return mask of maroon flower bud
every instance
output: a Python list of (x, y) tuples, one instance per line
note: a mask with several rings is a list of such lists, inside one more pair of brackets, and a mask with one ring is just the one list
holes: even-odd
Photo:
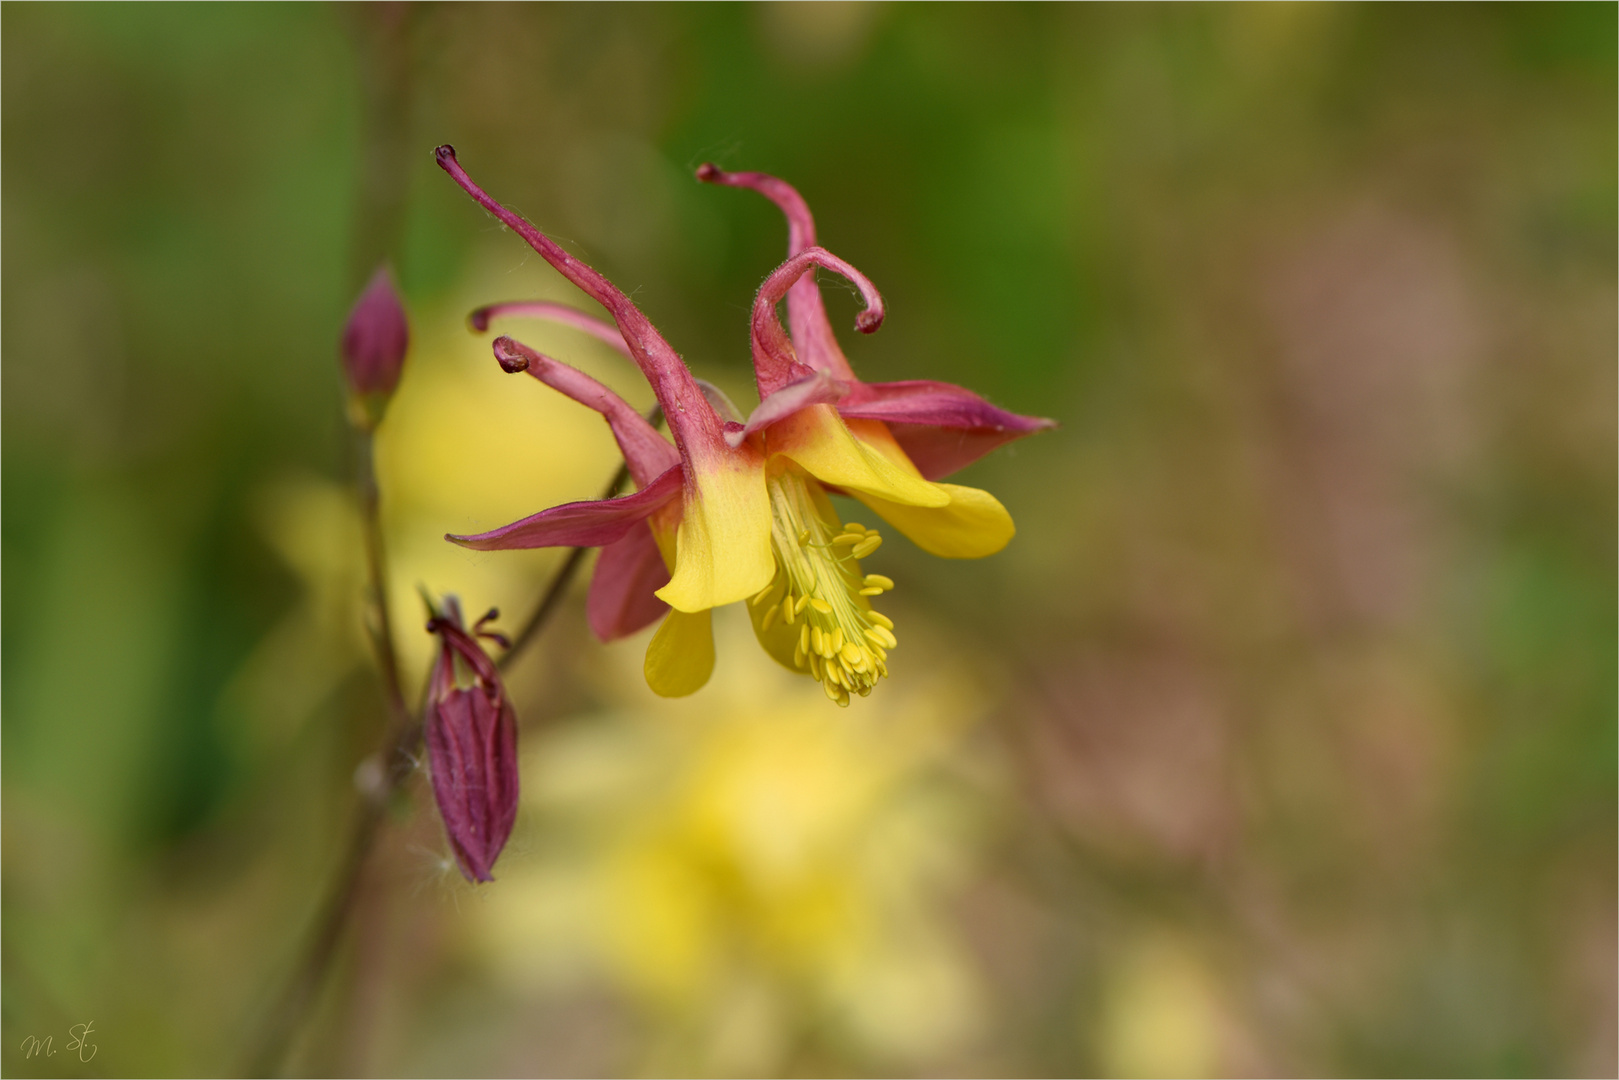
[(408, 348), (409, 332), (405, 311), (388, 269), (385, 264), (378, 269), (352, 309), (340, 342), (345, 375), (352, 394), (362, 408), (356, 412), (356, 421), (369, 428), (380, 418), (381, 410), (397, 385)]
[(506, 644), (503, 636), (482, 629), (499, 614), (494, 609), (476, 623), (470, 635), (463, 629), (459, 605), (454, 597), (446, 597), (444, 613), (433, 616), (426, 628), (440, 637), (441, 649), (430, 678), (424, 725), (432, 785), (446, 832), (460, 868), (470, 881), (492, 881), (490, 871), (511, 833), (518, 807), (519, 779), (516, 752), (516, 717), (495, 667), (475, 639), (482, 636)]

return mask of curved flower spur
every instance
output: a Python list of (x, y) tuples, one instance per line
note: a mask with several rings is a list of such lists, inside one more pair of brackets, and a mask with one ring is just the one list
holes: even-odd
[[(673, 446), (616, 394), (585, 374), (503, 335), (492, 343), (496, 358), (507, 372), (525, 371), (606, 418), (638, 490), (620, 498), (564, 504), (487, 533), (447, 538), (479, 551), (569, 545), (602, 547), (587, 606), (593, 631), (604, 641), (634, 633), (671, 609), (648, 647), (644, 672), (653, 691), (666, 696), (686, 695), (706, 684), (715, 662), (710, 617), (713, 607), (746, 599), (757, 636), (767, 652), (789, 668), (810, 673), (838, 705), (871, 691), (896, 643), (892, 621), (871, 606), (894, 582), (859, 566), (883, 541), (877, 530), (841, 521), (827, 493), (852, 495), (931, 554), (960, 558), (987, 556), (1005, 547), (1015, 529), (1000, 502), (976, 489), (934, 482), (1003, 443), (1054, 424), (1009, 413), (958, 387), (926, 381), (863, 385), (854, 377), (833, 336), (812, 274), (816, 266), (831, 269), (857, 285), (867, 306), (856, 322), (861, 332), (875, 332), (884, 317), (881, 297), (861, 272), (814, 244), (813, 220), (796, 190), (764, 174), (727, 174), (705, 165), (700, 179), (760, 190), (784, 209), (790, 225), (790, 258), (762, 284), (751, 315), (751, 342), (760, 403), (744, 424), (721, 395), (700, 384), (661, 335), (621, 291), (483, 191), (463, 170), (450, 146), (441, 146), (436, 159), (459, 185), (611, 315), (616, 328), (559, 304), (496, 304), (473, 313), (475, 330), (502, 315), (528, 315), (563, 322), (608, 341), (632, 359), (646, 376), (669, 423)], [(787, 299), (792, 336), (782, 327), (775, 305)]]

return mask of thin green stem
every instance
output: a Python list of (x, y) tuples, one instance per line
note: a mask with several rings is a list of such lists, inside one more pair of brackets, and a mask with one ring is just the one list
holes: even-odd
[(411, 722), (409, 710), (404, 697), (391, 624), (386, 556), (380, 510), (380, 495), (374, 468), (375, 440), (372, 432), (358, 430), (355, 434), (356, 464), (356, 488), (359, 499), (366, 560), (369, 597), (368, 627), (375, 652), (392, 725), (396, 729)]

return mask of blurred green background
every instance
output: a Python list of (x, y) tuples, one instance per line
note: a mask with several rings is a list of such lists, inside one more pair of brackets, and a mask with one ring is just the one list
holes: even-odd
[[(644, 637), (604, 648), (584, 630), (581, 588), (511, 676), (523, 726), (525, 807), (494, 884), (474, 890), (454, 874), (422, 777), (409, 784), (361, 890), (359, 920), (286, 1064), (292, 1072), (434, 1075), (1614, 1075), (1616, 1064), (1615, 420), (1616, 6), (1582, 5), (777, 5), (387, 7), (3, 5), (3, 1066), (8, 1075), (209, 1075), (238, 1071), (338, 861), (359, 764), (384, 723), (360, 628), (358, 555), (334, 344), (373, 261), (390, 255), (411, 311), (414, 350), (378, 450), (409, 686), (426, 662), (416, 583), (524, 616), (557, 555), (461, 552), (438, 539), (594, 493), (615, 468), (604, 425), (533, 383), (504, 377), (461, 320), (476, 303), (541, 295), (589, 306), (433, 167), (432, 146), (451, 141), (472, 175), (628, 290), (697, 371), (748, 398), (747, 307), (786, 247), (781, 218), (761, 197), (696, 184), (699, 162), (779, 174), (804, 192), (827, 246), (872, 277), (890, 305), (882, 333), (859, 337), (842, 281), (825, 283), (834, 324), (865, 379), (944, 378), (1064, 426), (976, 463), (960, 479), (1001, 497), (1020, 527), (1011, 548), (979, 563), (940, 562), (898, 540), (869, 566), (896, 579), (893, 677), (845, 713), (771, 663), (728, 616), (714, 683), (689, 701), (660, 703), (639, 684)], [(529, 323), (512, 331), (650, 403), (633, 370), (577, 334)], [(94, 1059), (67, 1050), (70, 1026), (91, 1022)], [(28, 1037), (54, 1037), (55, 1056), (23, 1058)]]

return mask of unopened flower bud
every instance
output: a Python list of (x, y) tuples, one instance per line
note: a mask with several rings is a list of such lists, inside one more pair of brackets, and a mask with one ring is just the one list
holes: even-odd
[(492, 611), (475, 625), (471, 634), (463, 629), (459, 606), (454, 597), (445, 597), (445, 611), (429, 620), (428, 629), (440, 637), (441, 651), (432, 671), (426, 702), (424, 732), (435, 799), (459, 867), (470, 881), (492, 881), (491, 869), (511, 833), (518, 807), (519, 781), (516, 748), (516, 716), (496, 669), (475, 639), (483, 636), (504, 644), (502, 636), (482, 629), (497, 613)]
[(399, 380), (409, 343), (409, 331), (404, 307), (385, 264), (378, 269), (352, 309), (341, 339), (341, 351), (345, 374), (355, 407), (354, 420), (363, 427), (374, 427)]

